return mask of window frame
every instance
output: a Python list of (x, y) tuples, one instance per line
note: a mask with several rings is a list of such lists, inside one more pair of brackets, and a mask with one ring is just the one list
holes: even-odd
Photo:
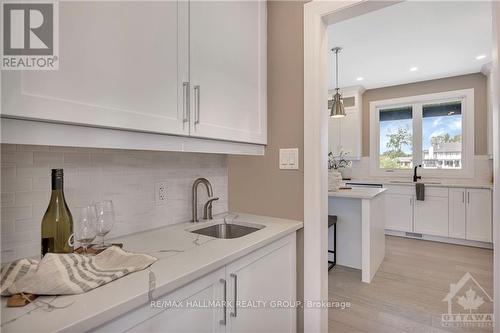
[(423, 156), (422, 147), (422, 111), (423, 105), (435, 103), (440, 103), (460, 100), (462, 104), (462, 169), (429, 169), (419, 168), (419, 175), (430, 178), (436, 177), (443, 178), (455, 178), (459, 177), (468, 178), (474, 178), (474, 88), (412, 96), (374, 101), (370, 102), (370, 173), (372, 176), (389, 177), (411, 177), (413, 174), (413, 169), (382, 169), (379, 164), (380, 142), (380, 109), (408, 106), (412, 106), (413, 141), (412, 145), (413, 157), (413, 166), (418, 165), (422, 163)]

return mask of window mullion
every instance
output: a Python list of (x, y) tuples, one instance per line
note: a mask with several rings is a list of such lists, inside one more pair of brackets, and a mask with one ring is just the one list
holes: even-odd
[(413, 166), (422, 164), (422, 103), (416, 103), (412, 105), (413, 109)]

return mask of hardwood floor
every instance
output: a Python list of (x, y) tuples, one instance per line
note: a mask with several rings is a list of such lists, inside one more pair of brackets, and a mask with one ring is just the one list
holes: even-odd
[[(386, 256), (371, 284), (361, 283), (361, 271), (336, 265), (329, 273), (329, 301), (350, 302), (352, 307), (343, 309), (333, 307), (329, 311), (329, 332), (381, 332), (385, 333), (396, 332), (492, 332), (492, 327), (472, 328), (443, 327), (440, 314), (449, 312), (447, 302), (443, 301), (450, 289), (450, 283), (457, 283), (468, 271), (489, 295), (493, 296), (493, 251), (491, 250), (390, 236), (386, 236)], [(484, 303), (477, 312), (484, 313), (493, 313), (492, 305), (482, 293)], [(463, 295), (470, 285), (466, 285), (458, 295)], [(472, 287), (476, 290), (479, 297), (480, 288)]]

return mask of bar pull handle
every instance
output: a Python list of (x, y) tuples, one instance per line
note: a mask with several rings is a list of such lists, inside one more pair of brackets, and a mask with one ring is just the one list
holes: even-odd
[(467, 203), (470, 204), (470, 192), (467, 192)]
[(189, 117), (188, 115), (190, 103), (189, 100), (189, 82), (183, 82), (183, 127), (185, 123), (189, 122)]
[(462, 203), (465, 203), (465, 192), (462, 192)]
[(234, 311), (231, 313), (231, 317), (237, 317), (237, 275), (232, 273), (231, 272), (230, 277), (234, 278), (234, 308), (233, 306)]
[(223, 319), (219, 321), (220, 325), (226, 325), (227, 323), (227, 285), (227, 281), (226, 280), (221, 278), (219, 281), (224, 285), (224, 298), (223, 315)]
[(194, 124), (199, 124), (200, 122), (200, 87), (199, 85), (195, 85), (194, 87), (194, 91), (195, 97), (194, 95), (195, 101), (194, 99), (195, 107), (195, 119)]

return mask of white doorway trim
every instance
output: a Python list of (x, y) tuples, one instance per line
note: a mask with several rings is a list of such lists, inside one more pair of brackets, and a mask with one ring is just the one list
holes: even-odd
[(493, 224), (494, 258), (494, 318), (496, 325), (493, 332), (500, 332), (500, 58), (500, 2), (496, 1), (492, 1), (493, 22), (492, 73), (493, 94), (492, 98), (493, 104), (493, 141), (493, 166), (494, 178), (493, 201)]
[[(328, 212), (327, 173), (328, 129), (328, 114), (326, 109), (327, 93), (327, 34), (326, 29), (328, 24), (360, 15), (401, 1), (325, 1), (317, 0), (304, 4), (304, 301), (328, 301), (327, 246), (327, 216)], [(494, 122), (493, 126), (494, 156), (494, 174), (496, 182), (494, 189), (494, 252), (495, 256), (494, 281), (495, 317), (498, 324), (494, 331), (500, 332), (500, 190), (500, 87), (499, 60), (500, 28), (500, 2), (492, 1), (496, 31), (494, 31), (493, 82), (497, 94), (494, 98)], [(328, 311), (326, 307), (310, 307), (305, 303), (304, 312), (304, 332), (328, 332)]]

